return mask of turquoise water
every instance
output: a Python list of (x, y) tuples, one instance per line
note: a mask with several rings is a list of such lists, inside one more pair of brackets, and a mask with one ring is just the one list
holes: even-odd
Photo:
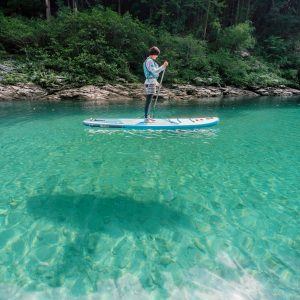
[(0, 102), (0, 299), (244, 299), (300, 299), (300, 154), (300, 98), (283, 99), (277, 98), (259, 98), (240, 103), (236, 100), (208, 105), (193, 104), (164, 106), (159, 109), (160, 117), (176, 117), (219, 116), (221, 121), (218, 126), (203, 130), (182, 132), (149, 132), (96, 130), (81, 126), (82, 120), (91, 116), (120, 117), (136, 117), (141, 115), (142, 104), (100, 106), (79, 102), (52, 103), (24, 102)]

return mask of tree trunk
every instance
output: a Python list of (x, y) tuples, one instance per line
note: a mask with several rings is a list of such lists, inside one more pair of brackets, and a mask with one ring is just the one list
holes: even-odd
[(118, 14), (121, 15), (121, 0), (118, 0)]
[(248, 0), (247, 6), (246, 19), (247, 20), (249, 20), (250, 16), (250, 8), (251, 2), (250, 4), (251, 0)]
[(206, 38), (208, 23), (210, 8), (211, 0), (208, 0), (207, 6), (207, 10), (206, 15), (204, 28), (203, 35), (203, 39), (205, 40)]
[(152, 23), (153, 11), (153, 9), (151, 5), (150, 4), (149, 13), (149, 23)]
[(240, 0), (238, 0), (237, 3), (236, 15), (235, 19), (235, 23), (236, 25), (239, 21), (240, 6)]
[(73, 9), (75, 13), (76, 14), (78, 10), (77, 7), (77, 0), (73, 0)]
[(271, 9), (274, 8), (275, 4), (275, 2), (276, 1), (272, 0), (272, 4)]
[(51, 16), (51, 11), (50, 0), (45, 0), (46, 10), (46, 19), (49, 20)]

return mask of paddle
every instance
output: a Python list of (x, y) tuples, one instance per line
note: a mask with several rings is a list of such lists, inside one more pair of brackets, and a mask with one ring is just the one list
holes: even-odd
[[(164, 69), (162, 75), (159, 86), (158, 91), (156, 95), (156, 98), (154, 102), (153, 109), (151, 108), (153, 112), (152, 114), (152, 118), (154, 118), (154, 114), (156, 105), (159, 95), (163, 80), (166, 69)], [(151, 102), (150, 106), (150, 108), (152, 104)], [(150, 114), (151, 116), (151, 113)]]

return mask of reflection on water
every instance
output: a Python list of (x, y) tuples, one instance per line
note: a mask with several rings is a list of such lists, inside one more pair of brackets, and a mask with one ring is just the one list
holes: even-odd
[(122, 137), (129, 137), (134, 136), (147, 139), (156, 138), (166, 139), (174, 137), (175, 138), (208, 138), (206, 139), (212, 138), (216, 138), (217, 136), (218, 129), (207, 129), (185, 130), (142, 130), (144, 131), (139, 130), (135, 130), (113, 129), (87, 129), (88, 133), (92, 135), (95, 134), (108, 135), (112, 135)]

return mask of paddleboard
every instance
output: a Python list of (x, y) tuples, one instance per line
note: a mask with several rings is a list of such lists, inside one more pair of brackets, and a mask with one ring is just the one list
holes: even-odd
[(209, 127), (215, 125), (219, 122), (219, 117), (200, 117), (196, 118), (178, 118), (160, 119), (156, 119), (152, 122), (147, 122), (143, 119), (117, 119), (111, 118), (109, 119), (95, 118), (85, 119), (82, 124), (93, 127), (108, 128), (116, 128), (133, 129), (140, 130), (138, 129), (149, 130), (172, 130), (183, 129), (181, 130), (190, 129), (196, 129), (200, 128)]

